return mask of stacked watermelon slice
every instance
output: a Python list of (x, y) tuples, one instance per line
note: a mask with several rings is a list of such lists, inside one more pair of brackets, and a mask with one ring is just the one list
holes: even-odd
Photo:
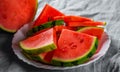
[(98, 21), (93, 21), (92, 19), (80, 16), (76, 16), (72, 15), (67, 16), (63, 14), (54, 8), (47, 4), (46, 4), (43, 10), (37, 19), (34, 23), (32, 28), (27, 32), (27, 38), (21, 41), (20, 42), (20, 47), (21, 47), (23, 51), (22, 51), (25, 56), (30, 59), (36, 61), (43, 63), (44, 63), (57, 66), (72, 66), (81, 64), (87, 62), (95, 53), (97, 49), (99, 43), (102, 37), (104, 30), (103, 26), (107, 23)]

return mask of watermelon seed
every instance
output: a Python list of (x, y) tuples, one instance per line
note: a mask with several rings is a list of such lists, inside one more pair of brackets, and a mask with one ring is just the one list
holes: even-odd
[(72, 42), (68, 45), (72, 48), (70, 49), (74, 49), (78, 47), (77, 46), (74, 42)]
[(77, 45), (74, 45), (70, 48), (72, 49), (76, 49), (77, 47)]
[(81, 43), (85, 40), (82, 39), (80, 39), (80, 43)]

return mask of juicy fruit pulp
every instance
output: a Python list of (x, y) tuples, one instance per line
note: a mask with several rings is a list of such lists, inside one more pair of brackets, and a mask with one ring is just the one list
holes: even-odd
[(67, 25), (70, 26), (74, 27), (83, 26), (103, 26), (107, 23), (103, 22), (95, 22), (91, 21), (93, 22), (89, 21), (85, 21), (87, 22), (68, 22)]
[[(65, 66), (69, 66), (70, 64), (70, 66), (75, 64), (77, 65), (78, 64), (83, 63), (89, 59), (95, 52), (97, 48), (96, 46), (97, 38), (93, 36), (87, 35), (89, 34), (80, 33), (73, 31), (65, 29), (63, 29), (59, 39), (58, 42), (58, 48), (56, 49), (52, 59), (52, 63), (55, 65), (60, 65), (61, 67), (61, 65)], [(73, 64), (73, 62), (77, 62), (75, 63)], [(85, 60), (82, 60), (83, 59)]]
[(47, 3), (41, 13), (37, 19), (34, 24), (34, 26), (36, 26), (40, 25), (49, 21), (52, 21), (53, 19), (53, 17), (58, 16), (63, 16), (65, 14), (63, 14), (54, 8), (50, 6), (49, 6)]
[(55, 42), (55, 38), (54, 34), (55, 36), (53, 28), (52, 28), (48, 30), (40, 33), (36, 35), (29, 37), (26, 39), (20, 42), (20, 45), (23, 50), (27, 53), (32, 54), (37, 54), (50, 51), (55, 49), (56, 47)]
[(94, 21), (92, 19), (84, 17), (78, 16), (74, 16), (70, 15), (68, 16), (58, 16), (54, 17), (54, 20), (64, 20), (66, 24), (66, 26), (74, 27), (85, 26), (102, 26), (106, 25), (106, 22)]
[(0, 0), (0, 28), (1, 28), (6, 31), (11, 32), (15, 32), (22, 26), (27, 23), (32, 21), (35, 15), (37, 7), (37, 0)]
[(67, 16), (58, 16), (54, 17), (54, 20), (64, 20), (66, 23), (71, 22), (81, 22), (90, 21), (94, 21), (92, 19), (84, 17), (78, 16), (74, 16), (71, 15)]
[(90, 35), (95, 36), (99, 39), (97, 40), (101, 40), (103, 32), (104, 32), (104, 28), (100, 27), (84, 27), (78, 30), (78, 32), (80, 32), (85, 33)]

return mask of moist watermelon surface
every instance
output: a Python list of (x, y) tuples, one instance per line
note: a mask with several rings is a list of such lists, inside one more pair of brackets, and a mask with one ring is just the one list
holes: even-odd
[(53, 28), (50, 29), (45, 31), (30, 37), (29, 37), (26, 39), (20, 42), (20, 45), (23, 50), (27, 53), (32, 54), (37, 54), (50, 51), (55, 49), (56, 47), (55, 43), (56, 39), (55, 41), (55, 36)]
[(98, 39), (99, 41), (102, 37), (102, 35), (104, 31), (104, 28), (100, 27), (84, 27), (78, 30), (78, 32), (80, 32), (88, 34), (94, 36), (96, 36)]
[(94, 21), (92, 19), (84, 17), (78, 16), (69, 15), (67, 16), (56, 16), (55, 15), (54, 20), (64, 20), (66, 23), (71, 22), (81, 22), (90, 21)]
[(47, 22), (50, 21), (54, 20), (53, 17), (57, 16), (61, 16), (65, 15), (56, 9), (47, 4), (46, 4), (42, 11), (36, 20), (34, 24), (34, 26), (38, 26), (39, 25)]
[(52, 63), (53, 65), (57, 65), (61, 66), (61, 65), (65, 66), (69, 66), (70, 64), (70, 66), (76, 64), (76, 65), (84, 62), (88, 60), (95, 52), (97, 48), (96, 46), (97, 38), (95, 36), (91, 36), (87, 34), (81, 33), (80, 33), (66, 29), (63, 29), (59, 39), (58, 42), (58, 47), (55, 51), (52, 59)]
[(67, 25), (70, 26), (74, 27), (83, 26), (105, 26), (106, 24), (106, 22), (100, 22), (88, 21), (82, 22), (76, 21), (78, 22), (68, 22)]
[(11, 32), (15, 32), (22, 26), (27, 23), (32, 21), (35, 15), (37, 7), (37, 0), (0, 0), (0, 28), (1, 28), (6, 31)]

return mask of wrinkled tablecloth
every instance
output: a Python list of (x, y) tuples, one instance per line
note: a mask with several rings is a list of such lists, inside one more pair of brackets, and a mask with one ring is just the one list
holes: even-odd
[(120, 46), (120, 0), (38, 0), (39, 4), (38, 7), (37, 15), (36, 13), (36, 18), (40, 13), (46, 3), (50, 4), (50, 5), (59, 10), (67, 15), (79, 15), (87, 17), (92, 18), (97, 21), (103, 21), (107, 22), (107, 24), (105, 28), (112, 41), (110, 45), (110, 47), (108, 51), (105, 56), (102, 57), (102, 58), (95, 62), (87, 66), (79, 68), (66, 70), (61, 70), (63, 71), (57, 70), (49, 70), (36, 68), (32, 66), (25, 63), (17, 58), (17, 57), (14, 53), (11, 46), (12, 42), (13, 34), (5, 32), (1, 30), (0, 31), (0, 72), (120, 72), (120, 50), (119, 52)]

